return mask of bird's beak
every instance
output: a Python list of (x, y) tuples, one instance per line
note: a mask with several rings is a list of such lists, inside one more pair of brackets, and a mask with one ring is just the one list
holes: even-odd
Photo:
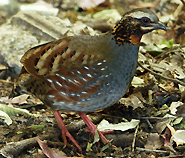
[(166, 31), (166, 27), (160, 22), (156, 23), (158, 24), (152, 24), (151, 26), (156, 29), (161, 29), (165, 31)]

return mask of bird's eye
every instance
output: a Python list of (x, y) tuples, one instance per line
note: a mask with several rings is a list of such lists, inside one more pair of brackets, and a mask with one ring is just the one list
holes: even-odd
[(150, 24), (151, 20), (149, 18), (145, 17), (144, 17), (141, 19), (142, 23), (146, 24)]

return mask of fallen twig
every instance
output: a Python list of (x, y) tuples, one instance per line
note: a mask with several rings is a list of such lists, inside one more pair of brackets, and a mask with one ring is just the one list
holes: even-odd
[(159, 77), (164, 79), (167, 80), (171, 81), (177, 84), (179, 84), (183, 86), (185, 86), (185, 83), (176, 79), (169, 78), (161, 75), (155, 72), (150, 69), (145, 67), (139, 62), (138, 61), (138, 65), (142, 68), (148, 71), (152, 74)]
[(136, 150), (141, 151), (150, 152), (163, 153), (169, 153), (169, 151), (159, 150), (153, 150), (142, 148), (136, 147)]
[[(31, 138), (23, 140), (17, 142), (13, 142), (7, 143), (7, 145), (3, 147), (0, 151), (0, 156), (3, 155), (1, 156), (13, 158), (14, 157), (18, 157), (20, 153), (27, 149), (34, 147), (32, 146), (36, 146), (38, 145), (36, 137), (32, 137), (34, 138)], [(43, 140), (54, 137), (54, 135), (55, 137), (57, 133), (53, 134), (44, 135), (40, 137), (38, 137), (42, 140)]]
[(136, 136), (138, 131), (139, 125), (137, 125), (134, 135), (133, 141), (132, 144), (132, 152), (134, 152), (134, 149), (136, 140)]

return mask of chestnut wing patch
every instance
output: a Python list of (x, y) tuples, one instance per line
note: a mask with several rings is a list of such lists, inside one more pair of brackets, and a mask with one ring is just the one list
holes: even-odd
[[(44, 44), (33, 48), (26, 52), (24, 56), (22, 57), (21, 62), (24, 66), (27, 72), (28, 72), (35, 77), (39, 79), (44, 79), (44, 75), (45, 76), (50, 73), (50, 69), (54, 67), (54, 68), (57, 67), (53, 64), (56, 64), (60, 61), (58, 60), (62, 60), (62, 55), (64, 54), (68, 44), (69, 43), (65, 40), (61, 40), (63, 39), (56, 41)], [(56, 57), (56, 61), (54, 60)], [(55, 61), (55, 63), (52, 62)]]
[(88, 98), (92, 94), (96, 93), (101, 85), (103, 81), (100, 73), (103, 66), (104, 68), (105, 60), (99, 55), (94, 55), (88, 54), (74, 50), (68, 47), (68, 41), (64, 39), (60, 40), (41, 45), (33, 48), (26, 52), (24, 56), (22, 57), (21, 61), (25, 68), (27, 72), (38, 79), (45, 81), (51, 89), (47, 93), (49, 99), (58, 101), (62, 101), (68, 103), (77, 101), (81, 98)]

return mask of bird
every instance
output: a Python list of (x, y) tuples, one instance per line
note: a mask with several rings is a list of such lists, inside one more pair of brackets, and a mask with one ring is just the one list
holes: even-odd
[(12, 92), (10, 96), (13, 97), (25, 93), (29, 93), (33, 94), (37, 97), (48, 107), (52, 110), (56, 119), (58, 126), (61, 130), (62, 135), (65, 147), (67, 144), (67, 137), (71, 140), (76, 147), (81, 151), (83, 151), (76, 141), (68, 131), (63, 121), (59, 112), (60, 110), (66, 112), (75, 112), (80, 116), (90, 129), (90, 130), (94, 137), (97, 129), (101, 141), (107, 144), (109, 142), (104, 136), (89, 119), (86, 115), (87, 112), (93, 112), (101, 110), (114, 104), (125, 94), (133, 78), (136, 71), (139, 47), (142, 36), (154, 30), (160, 29), (166, 31), (166, 27), (161, 23), (155, 13), (146, 8), (136, 8), (124, 14), (120, 21), (116, 24), (114, 28), (103, 34), (91, 36), (89, 35), (83, 35), (65, 36), (58, 40), (52, 41), (32, 48), (25, 53), (21, 59), (21, 62), (23, 66), (20, 74), (14, 85)]

